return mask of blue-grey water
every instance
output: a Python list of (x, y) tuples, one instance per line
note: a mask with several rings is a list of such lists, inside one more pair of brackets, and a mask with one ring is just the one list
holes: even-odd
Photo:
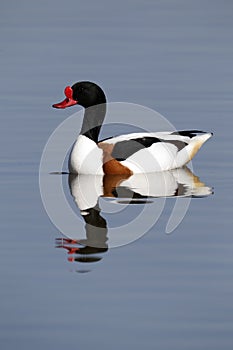
[[(1, 102), (1, 216), (0, 293), (0, 349), (63, 349), (67, 347), (114, 349), (193, 349), (230, 350), (233, 346), (233, 303), (232, 171), (233, 87), (233, 1), (187, 1), (183, 0), (149, 1), (76, 1), (72, 0), (51, 2), (22, 0), (5, 2), (1, 6), (0, 22)], [(172, 208), (172, 198), (168, 201), (156, 225), (140, 239), (131, 244), (98, 253), (101, 260), (94, 262), (72, 261), (66, 249), (56, 249), (56, 239), (64, 237), (50, 221), (42, 205), (38, 183), (39, 163), (44, 146), (53, 130), (71, 114), (71, 110), (55, 111), (50, 106), (62, 98), (64, 87), (80, 80), (92, 80), (104, 87), (109, 100), (137, 103), (159, 111), (178, 129), (201, 129), (214, 132), (214, 138), (207, 142), (193, 161), (194, 173), (209, 186), (214, 187), (214, 194), (203, 198), (194, 198), (183, 221), (171, 235), (165, 235), (165, 227)]]

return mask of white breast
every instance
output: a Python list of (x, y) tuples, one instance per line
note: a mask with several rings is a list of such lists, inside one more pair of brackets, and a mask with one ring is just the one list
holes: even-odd
[(83, 135), (79, 135), (79, 136), (72, 149), (69, 161), (69, 169), (70, 173), (79, 174), (84, 174), (103, 175), (103, 171), (102, 167), (103, 163), (103, 151), (98, 147), (94, 141)]

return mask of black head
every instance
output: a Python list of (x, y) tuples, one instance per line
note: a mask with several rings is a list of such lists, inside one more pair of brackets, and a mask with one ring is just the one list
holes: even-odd
[(92, 82), (86, 81), (81, 81), (83, 82), (78, 82), (73, 85), (72, 87), (68, 86), (66, 87), (64, 92), (66, 96), (65, 100), (59, 103), (53, 105), (54, 108), (65, 108), (73, 105), (78, 104), (86, 108), (100, 104), (106, 103), (106, 98), (104, 93), (102, 89), (96, 84)]

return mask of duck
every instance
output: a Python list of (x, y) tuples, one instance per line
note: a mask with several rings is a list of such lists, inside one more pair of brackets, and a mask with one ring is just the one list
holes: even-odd
[(72, 148), (69, 158), (69, 173), (74, 174), (105, 175), (122, 175), (127, 177), (134, 174), (151, 173), (181, 168), (191, 161), (201, 147), (214, 133), (197, 130), (165, 131), (155, 132), (140, 132), (121, 135), (107, 138), (103, 140), (99, 140), (99, 135), (106, 113), (107, 101), (106, 96), (102, 88), (94, 82), (88, 81), (81, 81), (64, 88), (65, 99), (61, 102), (53, 104), (52, 107), (62, 109), (80, 104), (84, 109), (84, 114), (82, 126), (79, 135)]

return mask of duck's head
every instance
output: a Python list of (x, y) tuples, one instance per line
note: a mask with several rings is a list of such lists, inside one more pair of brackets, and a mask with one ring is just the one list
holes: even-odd
[(78, 104), (86, 108), (100, 104), (106, 103), (106, 98), (104, 93), (102, 89), (96, 84), (92, 82), (86, 81), (81, 81), (83, 82), (78, 82), (71, 86), (67, 86), (64, 91), (66, 97), (62, 102), (54, 104), (53, 105), (54, 108), (62, 108), (62, 109)]

